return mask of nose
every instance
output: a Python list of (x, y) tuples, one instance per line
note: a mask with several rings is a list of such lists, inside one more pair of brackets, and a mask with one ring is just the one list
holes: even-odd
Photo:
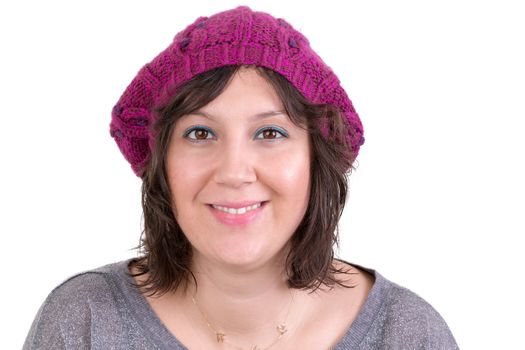
[(221, 150), (217, 160), (217, 165), (214, 176), (215, 182), (233, 188), (238, 188), (256, 181), (257, 179), (256, 172), (254, 168), (254, 154), (251, 154), (249, 145), (241, 144), (237, 142), (232, 142), (229, 144), (223, 146), (225, 147)]

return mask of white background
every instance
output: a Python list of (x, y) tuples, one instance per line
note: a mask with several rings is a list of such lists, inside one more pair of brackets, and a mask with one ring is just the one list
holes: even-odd
[[(420, 294), (444, 316), (462, 349), (523, 349), (524, 272), (525, 146), (525, 55), (524, 51), (525, 13), (517, 1), (385, 1), (297, 2), (281, 1), (243, 1), (254, 9), (285, 18), (308, 37), (313, 48), (338, 75), (363, 120), (366, 140), (359, 157), (359, 169), (351, 176), (349, 201), (341, 224), (342, 258), (376, 269), (386, 277)], [(1, 349), (20, 349), (37, 310), (51, 289), (71, 274), (136, 255), (131, 249), (138, 243), (141, 222), (140, 185), (109, 135), (110, 110), (137, 71), (170, 43), (175, 34), (199, 16), (211, 14), (240, 4), (236, 1), (49, 1), (14, 1), (0, 5), (0, 116), (2, 275), (0, 306)]]

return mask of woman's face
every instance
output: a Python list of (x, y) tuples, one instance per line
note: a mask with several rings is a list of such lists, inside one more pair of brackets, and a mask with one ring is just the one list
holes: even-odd
[(282, 257), (283, 249), (304, 216), (308, 202), (310, 187), (310, 150), (308, 133), (290, 121), (276, 92), (266, 80), (253, 68), (241, 68), (234, 76), (229, 84), (217, 98), (201, 109), (178, 120), (173, 131), (167, 154), (167, 173), (177, 220), (194, 249), (194, 258), (210, 260), (217, 263), (246, 268), (255, 267)]

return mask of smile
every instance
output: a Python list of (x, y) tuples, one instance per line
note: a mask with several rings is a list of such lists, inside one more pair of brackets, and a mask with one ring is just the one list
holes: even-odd
[(256, 201), (221, 203), (223, 205), (215, 204), (210, 204), (209, 207), (214, 217), (220, 223), (232, 227), (243, 227), (253, 222), (263, 215), (261, 214), (265, 208), (268, 201), (254, 202)]
[(250, 206), (239, 208), (233, 208), (225, 207), (217, 205), (212, 205), (212, 207), (223, 212), (230, 214), (238, 215), (245, 214), (245, 213), (256, 209), (260, 207), (262, 203), (260, 202)]

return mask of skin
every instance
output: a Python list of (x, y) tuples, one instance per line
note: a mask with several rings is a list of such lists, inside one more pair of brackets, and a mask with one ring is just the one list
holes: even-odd
[[(228, 344), (218, 344), (199, 309), (193, 304), (191, 297), (196, 296), (200, 308), (214, 327), (224, 332), (233, 343), (248, 348), (254, 344), (265, 347), (276, 338), (275, 326), (285, 320), (289, 331), (271, 349), (327, 349), (336, 343), (349, 327), (364, 302), (373, 283), (372, 277), (355, 268), (351, 283), (357, 286), (351, 289), (339, 288), (312, 293), (288, 289), (283, 271), (284, 260), (290, 238), (300, 222), (307, 208), (309, 191), (310, 144), (307, 132), (292, 123), (284, 112), (282, 103), (270, 84), (252, 68), (242, 68), (232, 79), (220, 96), (197, 112), (183, 117), (175, 124), (167, 155), (167, 173), (177, 220), (194, 249), (192, 268), (198, 283), (198, 291), (192, 284), (186, 294), (181, 290), (158, 297), (147, 297), (148, 302), (169, 330), (188, 348), (229, 349)], [(246, 224), (232, 225), (217, 219), (209, 204), (242, 200), (264, 201), (265, 204), (253, 220)]]
[[(271, 86), (254, 69), (242, 69), (219, 97), (195, 113), (181, 117), (175, 126), (168, 150), (167, 161), (168, 182), (174, 196), (173, 200), (177, 221), (194, 248), (196, 266), (215, 266), (220, 269), (245, 273), (265, 268), (281, 256), (283, 249), (304, 215), (308, 204), (309, 188), (310, 149), (308, 133), (291, 122), (285, 113), (283, 105)], [(211, 213), (209, 203), (247, 201), (266, 201), (265, 207), (255, 219), (247, 225), (237, 226), (222, 224)]]

